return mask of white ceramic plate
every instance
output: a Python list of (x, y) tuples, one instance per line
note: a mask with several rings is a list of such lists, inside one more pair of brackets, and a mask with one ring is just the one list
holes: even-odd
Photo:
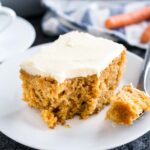
[(2, 61), (6, 60), (11, 57), (14, 56), (19, 53), (24, 51), (31, 46), (35, 39), (36, 34), (34, 29), (32, 25), (29, 22), (22, 18), (21, 17), (17, 17), (11, 26), (9, 26), (6, 30), (1, 33), (0, 34), (0, 61)]
[[(6, 62), (0, 66), (0, 104), (0, 129), (4, 134), (18, 142), (28, 146), (40, 149), (57, 150), (84, 150), (82, 149), (91, 150), (96, 150), (113, 148), (134, 140), (142, 135), (147, 132), (150, 128), (149, 122), (150, 118), (150, 113), (146, 113), (143, 118), (138, 120), (131, 126), (112, 126), (112, 123), (104, 120), (105, 114), (107, 108), (97, 115), (92, 115), (89, 119), (85, 120), (79, 120), (77, 117), (68, 121), (71, 127), (67, 128), (57, 125), (55, 129), (49, 129), (46, 124), (42, 120), (40, 114), (38, 111), (28, 107), (26, 103), (21, 100), (21, 82), (19, 78), (19, 65), (21, 61), (32, 54), (40, 48), (39, 46), (31, 49)], [(141, 70), (142, 59), (135, 55), (131, 53), (127, 52), (127, 63), (126, 72), (122, 81), (122, 84), (131, 82), (136, 86)]]

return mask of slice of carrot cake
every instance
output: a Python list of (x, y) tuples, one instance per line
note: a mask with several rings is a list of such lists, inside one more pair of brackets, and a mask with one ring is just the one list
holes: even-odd
[(112, 103), (110, 108), (107, 113), (106, 118), (107, 119), (109, 119), (119, 124), (122, 124), (129, 125), (133, 123), (133, 121), (140, 117), (140, 115), (146, 111), (150, 111), (150, 97), (145, 94), (144, 92), (139, 90), (135, 88), (130, 84), (123, 87), (121, 91), (120, 91), (115, 95), (114, 95), (112, 99)]
[(76, 115), (78, 115), (83, 119), (101, 110), (103, 106), (109, 104), (110, 102), (109, 98), (111, 97), (121, 78), (123, 73), (126, 54), (125, 47), (122, 45), (109, 40), (98, 37), (95, 37), (87, 33), (85, 33), (74, 31), (61, 36), (55, 42), (51, 43), (31, 57), (22, 62), (21, 66), (20, 75), (22, 81), (23, 95), (23, 99), (31, 106), (40, 110), (44, 121), (47, 123), (50, 128), (52, 128), (58, 123), (64, 124), (66, 119), (72, 118)]

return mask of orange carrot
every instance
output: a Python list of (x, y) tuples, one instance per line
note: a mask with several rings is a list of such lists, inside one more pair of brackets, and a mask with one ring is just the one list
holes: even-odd
[(150, 40), (150, 24), (149, 24), (142, 34), (140, 40), (140, 42), (144, 44), (149, 42)]
[(112, 16), (106, 20), (105, 24), (106, 28), (112, 29), (122, 27), (133, 24), (140, 22), (147, 19), (150, 19), (150, 6), (146, 6), (148, 7), (145, 7), (136, 11), (124, 14), (123, 14)]

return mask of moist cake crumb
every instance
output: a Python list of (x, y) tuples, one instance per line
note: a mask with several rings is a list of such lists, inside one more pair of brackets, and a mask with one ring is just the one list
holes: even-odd
[(141, 115), (142, 114), (147, 111), (150, 111), (150, 97), (144, 93), (145, 92), (139, 90), (135, 88), (130, 84), (131, 85), (125, 85), (122, 89), (122, 90), (117, 93), (117, 94), (113, 96), (111, 100), (111, 104), (110, 108), (107, 112), (106, 117), (106, 119), (109, 119), (115, 122), (116, 123), (120, 124), (129, 125), (133, 124), (133, 120), (134, 121), (140, 117)]
[[(20, 77), (22, 81), (23, 99), (27, 102), (29, 106), (36, 108), (41, 112), (41, 115), (45, 123), (47, 123), (48, 127), (53, 128), (58, 124), (65, 125), (66, 120), (72, 118), (77, 115), (82, 119), (86, 119), (93, 114), (97, 113), (103, 109), (106, 104), (107, 106), (110, 102), (110, 99), (119, 83), (121, 78), (124, 71), (124, 67), (126, 56), (126, 51), (124, 47), (114, 42), (105, 39), (99, 38), (94, 37), (85, 33), (71, 33), (71, 38), (69, 33), (63, 36), (52, 46), (52, 51), (50, 45), (49, 49), (38, 54), (38, 57), (34, 57), (28, 60), (21, 65), (20, 73)], [(60, 45), (59, 46), (59, 50), (63, 50), (62, 58), (58, 52), (56, 56), (55, 50), (58, 50), (56, 44)], [(68, 43), (66, 46), (66, 40), (72, 43), (68, 48)], [(71, 60), (73, 56), (71, 55), (76, 55), (76, 59), (73, 61)], [(98, 73), (94, 72), (90, 72), (96, 69), (100, 71)], [(77, 70), (71, 71), (73, 66)], [(101, 67), (105, 65), (109, 64), (103, 69)], [(49, 55), (51, 50), (53, 55)], [(90, 43), (90, 48), (88, 47), (88, 43)], [(81, 53), (85, 54), (86, 56), (79, 54)], [(53, 64), (57, 63), (54, 68)], [(98, 45), (96, 48), (94, 43)], [(68, 54), (64, 49), (68, 50)], [(75, 38), (72, 38), (72, 36), (75, 35)], [(102, 70), (99, 70), (99, 66), (102, 69)], [(62, 67), (64, 70), (61, 72)], [(63, 49), (60, 49), (62, 45)], [(93, 57), (91, 61), (90, 57)], [(64, 79), (64, 74), (66, 75)], [(65, 73), (65, 69), (67, 69)]]

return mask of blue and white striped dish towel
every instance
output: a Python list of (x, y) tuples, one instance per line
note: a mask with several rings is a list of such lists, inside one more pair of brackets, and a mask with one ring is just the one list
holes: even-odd
[(144, 21), (140, 23), (133, 25), (128, 26), (126, 27), (113, 30), (106, 29), (104, 25), (105, 20), (110, 16), (122, 13), (125, 13), (133, 11), (143, 7), (149, 4), (149, 2), (135, 2), (128, 4), (129, 3), (124, 4), (110, 3), (112, 4), (102, 2), (94, 1), (95, 2), (89, 1), (70, 1), (54, 0), (56, 1), (48, 0), (42, 0), (43, 4), (49, 9), (42, 20), (42, 30), (43, 30), (45, 34), (53, 36), (54, 35), (58, 35), (63, 34), (72, 30), (76, 30), (88, 32), (94, 35), (108, 37), (108, 35), (112, 35), (108, 38), (116, 37), (129, 43), (129, 44), (137, 46), (143, 48), (147, 48), (147, 44), (141, 44), (139, 40), (141, 35), (143, 31), (146, 27), (148, 23), (147, 21)]

